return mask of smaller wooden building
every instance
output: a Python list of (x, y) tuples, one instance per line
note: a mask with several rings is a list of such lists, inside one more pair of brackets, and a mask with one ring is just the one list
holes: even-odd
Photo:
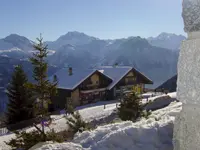
[(111, 84), (107, 87), (107, 99), (113, 100), (111, 99), (116, 99), (116, 97), (120, 96), (120, 93), (123, 92), (128, 92), (133, 90), (138, 93), (141, 94), (143, 93), (145, 88), (145, 84), (153, 84), (153, 81), (152, 81), (147, 77), (143, 74), (134, 68), (129, 66), (105, 66), (98, 68), (98, 70), (107, 76), (108, 76), (113, 80)]

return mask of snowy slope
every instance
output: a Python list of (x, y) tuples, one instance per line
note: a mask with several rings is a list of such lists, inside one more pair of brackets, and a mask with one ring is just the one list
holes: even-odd
[[(158, 110), (153, 112), (150, 119), (148, 120), (143, 120), (139, 123), (134, 124), (130, 122), (126, 122), (119, 124), (104, 126), (100, 127), (95, 130), (91, 132), (87, 132), (82, 135), (80, 135), (75, 138), (75, 142), (79, 142), (85, 145), (89, 144), (91, 141), (86, 140), (85, 142), (84, 140), (86, 135), (88, 136), (87, 139), (91, 139), (100, 140), (98, 136), (101, 135), (104, 137), (108, 136), (111, 132), (109, 128), (112, 128), (112, 132), (114, 133), (119, 131), (116, 130), (122, 127), (123, 130), (127, 125), (133, 127), (140, 125), (142, 129), (146, 127), (141, 125), (149, 124), (147, 126), (147, 128), (150, 124), (151, 128), (152, 128), (156, 126), (159, 126), (159, 122), (157, 123), (156, 123), (154, 118), (162, 118), (161, 120), (161, 124), (165, 122), (172, 124), (169, 122), (173, 122), (174, 118), (173, 115), (180, 111), (181, 107), (181, 103), (175, 103), (163, 109)], [(85, 121), (100, 120), (98, 119), (104, 118), (110, 115), (116, 107), (116, 105), (117, 101), (107, 101), (105, 102), (98, 102), (96, 103), (83, 106), (77, 108)], [(55, 131), (62, 131), (67, 129), (68, 127), (66, 123), (66, 118), (65, 120), (64, 115), (55, 115), (51, 117), (55, 119), (53, 122), (50, 127), (55, 129)], [(14, 134), (9, 134), (11, 135), (0, 136), (0, 150), (2, 146), (5, 150), (10, 148), (3, 142), (5, 141), (9, 141), (10, 139), (15, 137)], [(169, 93), (170, 96), (176, 97), (176, 93)], [(28, 132), (36, 128), (33, 127), (31, 128), (26, 129)], [(152, 101), (159, 96), (158, 96), (150, 98)], [(104, 104), (106, 104), (105, 110), (104, 108)], [(89, 137), (89, 136), (93, 135), (93, 138)], [(47, 127), (46, 130), (50, 130)], [(105, 131), (104, 130), (103, 132), (104, 128), (106, 128)], [(101, 130), (103, 133), (100, 132)]]
[(76, 136), (73, 142), (78, 145), (75, 145), (71, 143), (55, 144), (43, 144), (45, 145), (34, 147), (38, 150), (46, 149), (47, 150), (58, 150), (56, 149), (62, 150), (66, 149), (67, 150), (75, 150), (73, 149), (82, 150), (148, 150), (173, 150), (172, 142), (173, 130), (173, 125), (175, 117), (181, 110), (182, 103), (178, 102), (179, 103), (173, 103), (167, 107), (153, 112), (149, 119), (143, 119), (137, 123), (133, 123), (129, 121), (107, 125), (105, 126), (101, 126), (96, 129), (92, 131), (86, 131)]
[[(95, 119), (97, 120), (105, 117), (110, 115), (116, 107), (116, 101), (109, 101), (105, 102), (99, 102), (92, 104), (90, 104), (76, 108), (80, 111), (80, 113), (85, 121), (91, 121)], [(57, 132), (66, 130), (68, 127), (66, 123), (66, 118), (65, 120), (64, 115), (53, 115), (51, 116), (54, 120), (55, 119), (50, 126), (51, 129), (52, 128)], [(8, 135), (0, 136), (0, 150), (2, 146), (6, 150), (10, 148), (4, 143), (4, 141), (8, 141), (16, 136), (14, 134), (10, 134)], [(36, 128), (32, 127), (25, 130), (28, 131), (28, 132), (35, 129)], [(104, 109), (104, 104), (108, 104), (106, 106), (106, 109)], [(48, 132), (49, 128), (45, 128), (46, 132), (47, 130)]]
[(149, 119), (144, 119), (139, 122), (135, 123), (129, 122), (130, 121), (125, 122), (108, 125), (99, 127), (95, 130), (91, 132), (87, 131), (75, 137), (74, 142), (79, 143), (85, 148), (89, 148), (92, 150), (107, 150), (111, 149), (116, 150), (118, 149), (123, 150), (127, 149), (146, 150), (146, 149), (151, 150), (168, 150), (172, 149), (173, 124), (176, 114), (180, 112), (181, 108), (181, 103), (175, 103), (163, 109), (153, 112)]

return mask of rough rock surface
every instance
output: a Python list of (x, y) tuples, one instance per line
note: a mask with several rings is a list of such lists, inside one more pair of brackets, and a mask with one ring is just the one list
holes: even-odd
[(199, 133), (200, 125), (200, 118), (199, 120), (200, 112), (200, 55), (200, 0), (183, 0), (183, 11), (182, 15), (184, 20), (185, 30), (188, 34), (188, 39), (183, 42), (181, 48), (180, 54), (179, 55), (178, 66), (177, 95), (177, 99), (183, 103), (183, 108), (179, 116), (177, 116), (174, 127), (173, 139), (174, 145), (174, 150), (199, 150), (200, 146), (200, 131)]
[(183, 42), (182, 45), (181, 50), (179, 54), (179, 59), (177, 68), (178, 72), (177, 89), (177, 99), (184, 103), (185, 104), (190, 104), (188, 103), (195, 104), (199, 104), (200, 102), (200, 77), (200, 38), (198, 39), (193, 39), (191, 40), (189, 39)]
[(200, 29), (200, 14), (199, 16), (200, 12), (200, 0), (183, 0), (183, 10), (182, 15), (184, 22), (184, 26), (185, 26), (184, 28), (185, 32), (192, 32), (199, 31)]
[(200, 125), (200, 118), (199, 120), (200, 113), (200, 109), (198, 105), (186, 104), (188, 105), (183, 105), (182, 110), (180, 114), (180, 116), (176, 117), (176, 119), (174, 127), (174, 150), (199, 150), (200, 146), (200, 135), (199, 131)]
[(199, 38), (191, 39), (190, 38), (182, 43), (182, 45), (179, 57), (178, 65), (178, 69), (177, 92), (177, 99), (181, 101), (183, 104), (183, 108), (179, 116), (176, 118), (174, 130), (174, 150), (199, 150), (200, 144), (200, 133), (199, 135), (200, 121), (199, 117), (200, 115), (200, 80), (200, 35)]
[(176, 101), (176, 99), (174, 98), (169, 97), (171, 96), (166, 95), (164, 96), (160, 96), (162, 97), (155, 98), (153, 102), (147, 104), (144, 109), (148, 111), (150, 110), (155, 111), (153, 110), (161, 109), (167, 106), (172, 102)]

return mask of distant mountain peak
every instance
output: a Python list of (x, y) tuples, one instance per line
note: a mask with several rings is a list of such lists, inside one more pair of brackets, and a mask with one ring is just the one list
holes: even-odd
[(4, 38), (5, 40), (17, 38), (25, 39), (29, 40), (25, 37), (17, 34), (11, 34), (9, 35)]
[(162, 39), (167, 39), (179, 37), (182, 38), (186, 38), (182, 35), (177, 35), (173, 33), (169, 33), (164, 32), (160, 33), (157, 37), (157, 38)]
[(76, 38), (88, 38), (97, 39), (97, 38), (90, 36), (82, 32), (74, 31), (70, 31), (66, 33), (66, 34), (59, 37), (58, 40), (63, 39)]
[(130, 36), (126, 42), (136, 43), (137, 44), (149, 45), (148, 41), (146, 41), (148, 40), (139, 36), (134, 36), (136, 37), (131, 36), (131, 38)]
[(3, 39), (1, 39), (0, 44), (1, 42), (0, 46), (2, 46), (2, 48), (0, 48), (1, 49), (5, 50), (14, 49), (12, 48), (16, 49), (16, 48), (20, 49), (24, 51), (29, 51), (33, 49), (32, 44), (32, 42), (27, 38), (23, 36), (21, 36), (17, 34), (11, 34), (9, 35)]
[(79, 35), (90, 36), (85, 34), (86, 33), (75, 31), (70, 31), (65, 35), (72, 35), (76, 36)]
[(161, 33), (156, 37), (160, 39), (166, 38), (169, 38), (175, 35), (176, 34), (163, 32)]
[(67, 44), (69, 44), (74, 45), (74, 46), (87, 44), (93, 41), (94, 40), (98, 39), (97, 38), (87, 35), (84, 33), (76, 31), (71, 31), (61, 36), (55, 41), (50, 42), (46, 42), (51, 49), (55, 49), (56, 50), (62, 47)]
[(127, 38), (130, 39), (144, 39), (139, 36), (131, 36)]
[(179, 50), (181, 42), (186, 39), (186, 37), (182, 35), (177, 35), (173, 33), (169, 33), (164, 32), (160, 33), (157, 37), (151, 37), (147, 38), (148, 42), (152, 45), (155, 46), (169, 49), (174, 50)]
[(5, 38), (14, 37), (22, 37), (20, 35), (13, 33), (11, 33), (11, 34), (5, 37)]

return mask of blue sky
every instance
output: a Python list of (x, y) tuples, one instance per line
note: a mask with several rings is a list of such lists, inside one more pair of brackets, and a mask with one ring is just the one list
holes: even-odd
[(42, 33), (45, 40), (56, 40), (61, 35), (65, 34), (69, 31), (79, 31), (97, 37), (104, 39), (112, 39), (133, 36), (139, 36), (143, 37), (156, 36), (162, 32), (166, 32), (180, 34), (184, 34), (183, 27), (183, 23), (181, 15), (181, 6), (182, 0), (0, 0), (0, 39), (12, 33), (14, 33), (25, 36), (33, 40)]

